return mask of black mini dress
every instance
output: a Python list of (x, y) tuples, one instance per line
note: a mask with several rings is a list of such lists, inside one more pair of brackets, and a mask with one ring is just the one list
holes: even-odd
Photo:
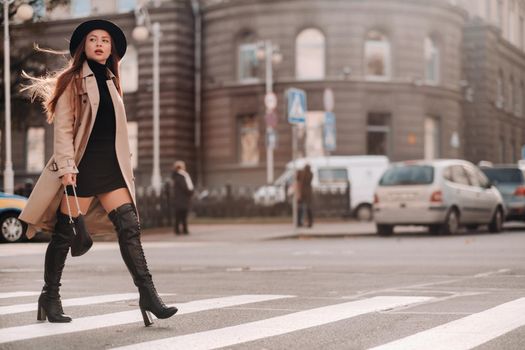
[[(95, 122), (84, 154), (78, 165), (77, 184), (76, 191), (78, 197), (91, 197), (100, 194), (109, 192), (119, 188), (125, 188), (126, 184), (121, 171), (117, 158), (115, 145), (116, 131), (116, 124), (115, 111), (107, 83), (108, 78), (106, 69), (106, 66), (91, 60), (87, 60), (88, 64), (95, 76), (100, 96), (100, 100)], [(71, 187), (68, 185), (67, 190), (70, 195), (73, 193)]]

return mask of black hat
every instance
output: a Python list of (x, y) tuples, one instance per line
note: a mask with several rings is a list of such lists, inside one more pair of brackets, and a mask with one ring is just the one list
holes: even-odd
[(127, 47), (127, 41), (125, 36), (122, 30), (115, 24), (109, 21), (97, 19), (98, 20), (91, 20), (81, 23), (74, 31), (71, 37), (70, 41), (69, 50), (72, 57), (78, 46), (86, 35), (92, 31), (97, 29), (101, 29), (107, 31), (113, 39), (112, 43), (115, 47), (118, 54), (122, 59), (126, 51)]

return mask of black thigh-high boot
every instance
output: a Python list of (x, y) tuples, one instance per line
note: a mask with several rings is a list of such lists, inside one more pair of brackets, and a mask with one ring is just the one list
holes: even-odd
[(146, 313), (150, 312), (160, 319), (168, 318), (175, 314), (178, 310), (174, 307), (167, 307), (163, 302), (159, 296), (152, 281), (152, 277), (148, 269), (140, 239), (140, 226), (134, 205), (130, 203), (122, 205), (109, 213), (109, 217), (113, 223), (117, 232), (121, 254), (126, 265), (132, 276), (134, 283), (138, 288), (140, 296), (139, 304), (146, 327), (153, 323), (151, 317)]
[(55, 229), (47, 248), (45, 257), (44, 278), (45, 284), (38, 301), (38, 307), (37, 320), (43, 321), (47, 318), (49, 322), (56, 322), (58, 323), (71, 322), (71, 317), (64, 315), (59, 292), (60, 282), (65, 262), (71, 243), (73, 233), (69, 224), (69, 217), (59, 212), (57, 218)]

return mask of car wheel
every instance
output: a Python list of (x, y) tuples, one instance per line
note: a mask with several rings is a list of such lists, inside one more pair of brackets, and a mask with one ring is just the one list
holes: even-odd
[(503, 214), (500, 208), (497, 208), (495, 212), (491, 222), (488, 227), (489, 228), (489, 232), (494, 233), (498, 233), (502, 232), (503, 228)]
[(10, 243), (23, 241), (25, 238), (24, 230), (24, 226), (22, 222), (18, 219), (16, 214), (12, 213), (1, 215), (0, 220), (0, 239), (4, 242), (8, 242)]
[(392, 225), (377, 224), (376, 226), (377, 230), (377, 234), (381, 236), (389, 236), (393, 234), (393, 230), (394, 226)]
[(451, 210), (450, 210), (446, 217), (445, 222), (442, 226), (441, 232), (446, 235), (452, 235), (458, 233), (460, 225), (459, 215), (457, 211), (458, 210), (453, 209)]
[(356, 215), (357, 220), (362, 221), (371, 221), (373, 217), (373, 214), (371, 206), (366, 204), (364, 204), (359, 206), (356, 210), (355, 217)]

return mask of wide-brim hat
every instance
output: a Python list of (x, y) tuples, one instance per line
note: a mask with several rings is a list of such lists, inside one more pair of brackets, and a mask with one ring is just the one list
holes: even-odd
[(76, 50), (82, 41), (85, 36), (92, 31), (97, 29), (101, 29), (107, 31), (112, 38), (112, 45), (114, 45), (118, 54), (122, 58), (126, 52), (127, 46), (127, 41), (125, 36), (122, 30), (115, 24), (111, 22), (106, 20), (97, 19), (95, 20), (91, 20), (81, 23), (74, 31), (71, 37), (69, 47), (70, 54), (73, 56)]

